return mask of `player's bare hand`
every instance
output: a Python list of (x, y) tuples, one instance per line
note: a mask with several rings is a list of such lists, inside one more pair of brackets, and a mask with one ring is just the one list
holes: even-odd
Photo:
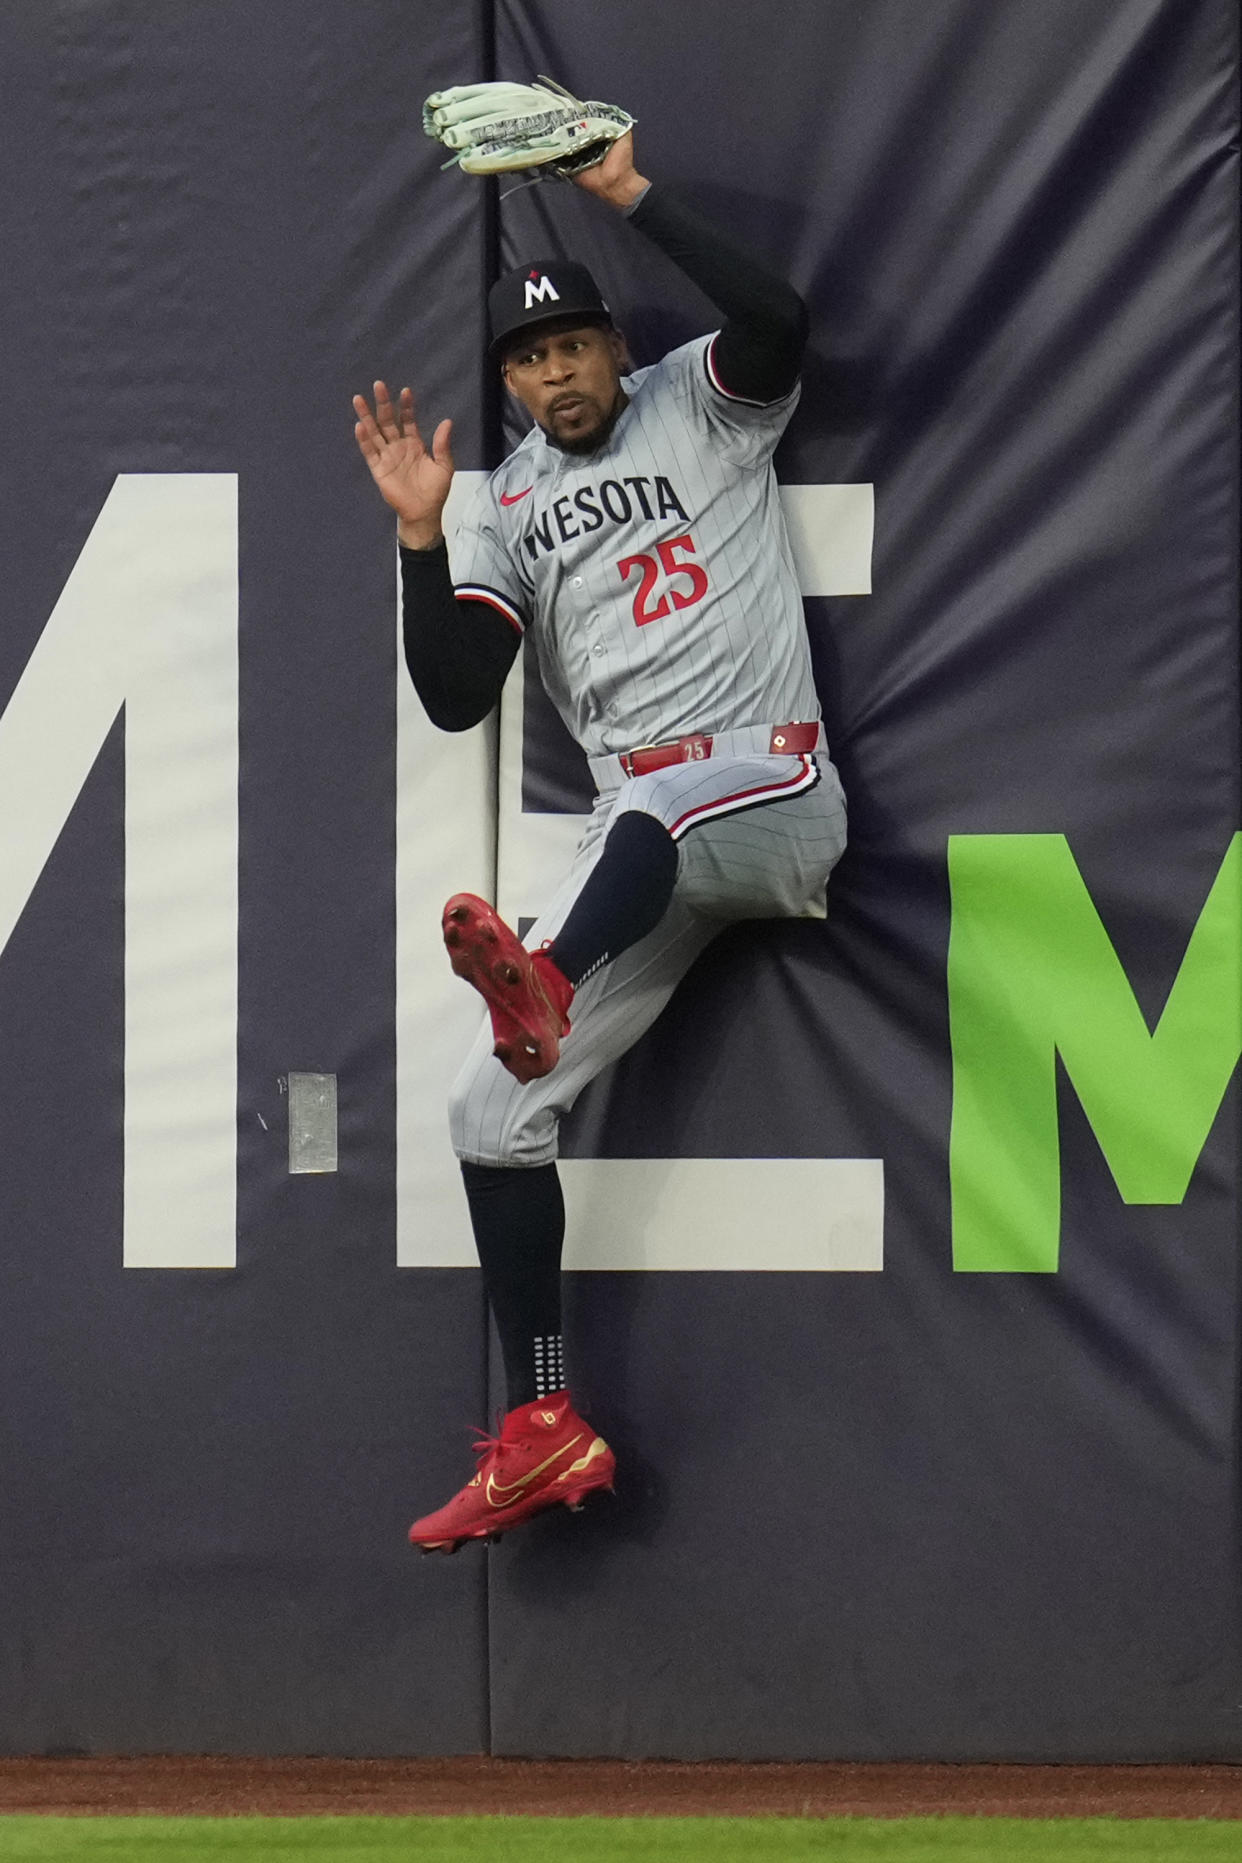
[(435, 429), (430, 450), (424, 442), (415, 419), (412, 389), (402, 388), (395, 404), (384, 381), (374, 382), (375, 410), (361, 394), (353, 398), (356, 440), (379, 491), (401, 521), (403, 539), (415, 544), (434, 542), (440, 534), (441, 516), (454, 473), (450, 442), (452, 421), (445, 418)]
[(618, 209), (627, 207), (648, 184), (647, 179), (639, 174), (634, 165), (633, 132), (627, 131), (613, 142), (603, 160), (572, 178), (574, 185), (602, 199)]

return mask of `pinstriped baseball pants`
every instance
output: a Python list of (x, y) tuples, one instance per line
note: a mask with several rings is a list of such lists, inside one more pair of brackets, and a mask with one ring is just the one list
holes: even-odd
[(580, 983), (571, 1007), (572, 1028), (551, 1074), (522, 1086), (493, 1056), (490, 1020), (486, 1016), (450, 1097), (450, 1130), (457, 1156), (480, 1165), (537, 1167), (555, 1160), (560, 1119), (590, 1080), (632, 1046), (654, 1021), (695, 959), (727, 923), (742, 919), (823, 916), (825, 883), (845, 844), (845, 805), (835, 767), (823, 753), (810, 757), (748, 756), (673, 765), (601, 792), (566, 879), (526, 937), (531, 950), (556, 935), (601, 852), (609, 828), (624, 810), (637, 809), (663, 822), (678, 844), (678, 873), (670, 906), (656, 929)]

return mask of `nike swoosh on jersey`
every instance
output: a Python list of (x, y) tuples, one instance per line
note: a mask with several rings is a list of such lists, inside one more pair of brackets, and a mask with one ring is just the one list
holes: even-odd
[(533, 490), (533, 484), (520, 492), (514, 494), (500, 493), (500, 499), (502, 505), (509, 506), (518, 502)]
[(570, 1451), (581, 1439), (581, 1431), (538, 1466), (513, 1484), (499, 1483), (493, 1474), (489, 1474), (485, 1491), (487, 1502), (493, 1507), (500, 1508), (511, 1504), (519, 1499), (532, 1482), (555, 1462)]

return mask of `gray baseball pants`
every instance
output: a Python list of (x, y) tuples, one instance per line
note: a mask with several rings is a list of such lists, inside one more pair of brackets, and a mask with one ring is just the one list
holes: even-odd
[(662, 822), (678, 845), (678, 873), (670, 906), (655, 929), (580, 984), (570, 1009), (571, 1033), (562, 1042), (559, 1062), (550, 1074), (522, 1086), (493, 1056), (491, 1022), (486, 1016), (450, 1097), (450, 1130), (457, 1157), (485, 1166), (541, 1166), (556, 1159), (559, 1121), (591, 1079), (628, 1050), (654, 1021), (695, 959), (727, 923), (743, 919), (823, 917), (826, 882), (846, 843), (845, 804), (835, 766), (823, 752), (813, 756), (727, 756), (677, 764), (629, 780), (605, 770), (600, 793), (566, 879), (524, 940), (530, 950), (555, 937), (600, 854), (609, 828), (625, 809), (641, 810)]

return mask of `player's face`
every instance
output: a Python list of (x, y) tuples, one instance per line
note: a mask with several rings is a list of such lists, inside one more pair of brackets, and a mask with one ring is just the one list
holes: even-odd
[(625, 353), (623, 340), (615, 330), (591, 324), (561, 329), (537, 329), (506, 355), (503, 370), (505, 384), (554, 443), (569, 453), (590, 454), (604, 444), (627, 399), (620, 385), (620, 369)]

